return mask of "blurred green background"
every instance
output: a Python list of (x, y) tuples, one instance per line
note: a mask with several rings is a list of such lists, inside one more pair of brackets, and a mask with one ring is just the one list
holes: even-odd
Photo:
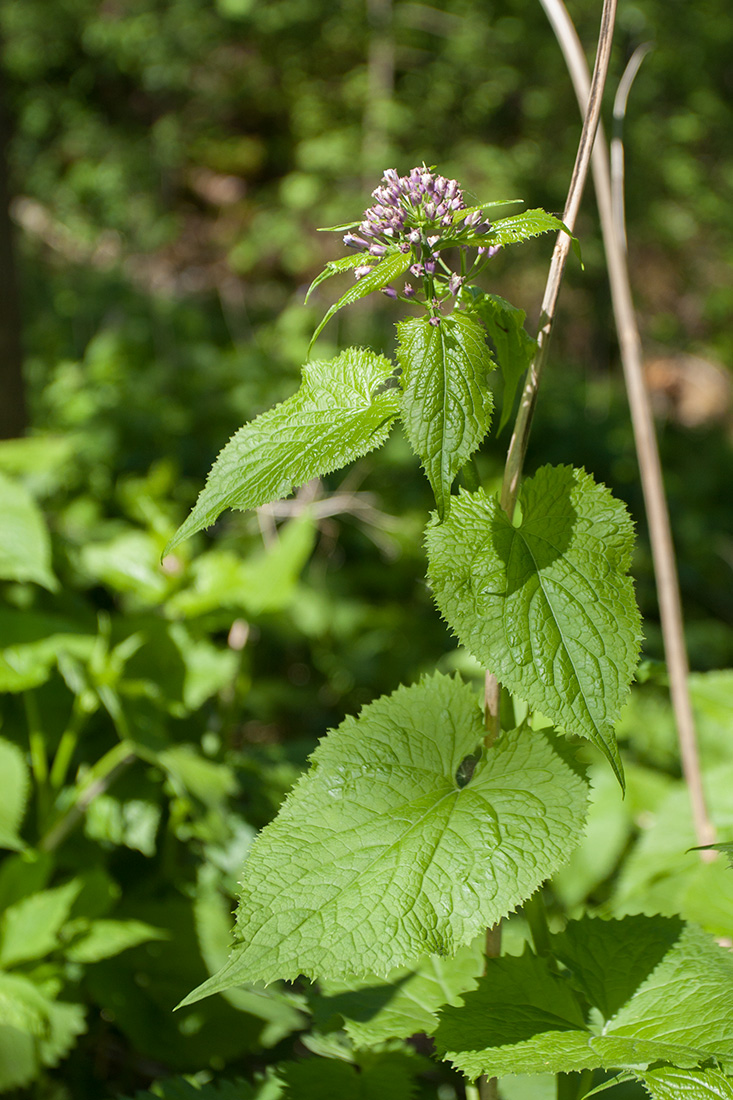
[[(0, 547), (0, 744), (17, 797), (1, 827), (0, 926), (0, 966), (46, 998), (35, 1032), (22, 1013), (0, 1026), (0, 1089), (20, 1097), (109, 1099), (173, 1072), (251, 1076), (294, 1051), (295, 1035), (310, 1034), (304, 992), (244, 993), (171, 1015), (172, 1006), (223, 957), (239, 867), (254, 832), (271, 818), (319, 735), (368, 701), (436, 665), (478, 678), (479, 670), (453, 644), (431, 605), (421, 541), (431, 495), (403, 438), (261, 516), (230, 514), (159, 566), (162, 548), (191, 505), (215, 456), (236, 427), (296, 388), (311, 331), (337, 291), (330, 282), (304, 307), (305, 288), (327, 260), (343, 253), (340, 237), (316, 229), (358, 218), (385, 168), (435, 164), (479, 201), (513, 198), (560, 213), (581, 128), (562, 57), (539, 4), (528, 0), (345, 0), (4, 0), (0, 4), (2, 144), (0, 254), (5, 441), (0, 442), (0, 497), (8, 522)], [(732, 404), (733, 312), (733, 23), (725, 0), (621, 0), (605, 116), (626, 61), (638, 44), (654, 43), (633, 88), (625, 130), (630, 265), (665, 463), (708, 782), (722, 832), (733, 829), (733, 676), (733, 613)], [(640, 534), (633, 568), (646, 631), (644, 674), (622, 723), (631, 792), (623, 807), (604, 769), (593, 762), (597, 796), (589, 842), (553, 887), (558, 914), (588, 902), (619, 913), (632, 906), (683, 912), (719, 935), (733, 936), (733, 893), (720, 866), (701, 870), (684, 852), (691, 835), (668, 704), (651, 563), (594, 202), (588, 191), (578, 227), (586, 269), (571, 260), (527, 464), (581, 463), (629, 503)], [(530, 331), (536, 322), (552, 242), (543, 238), (498, 255), (486, 286), (527, 311)], [(369, 299), (331, 322), (316, 347), (320, 358), (354, 342), (390, 355), (398, 312), (383, 299)], [(568, 6), (592, 58), (601, 4), (575, 0)], [(500, 476), (507, 432), (486, 442), (478, 461), (487, 486)], [(444, 1070), (420, 1079), (421, 1096), (460, 1097), (461, 1085)], [(31, 913), (45, 932), (19, 955), (10, 935)]]

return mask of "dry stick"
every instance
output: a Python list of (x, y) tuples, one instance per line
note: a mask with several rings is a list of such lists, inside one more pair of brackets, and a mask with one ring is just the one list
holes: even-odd
[[(699, 845), (711, 844), (715, 838), (704, 795), (694, 721), (688, 687), (688, 663), (684, 636), (682, 610), (672, 537), (653, 418), (643, 376), (641, 342), (634, 311), (624, 241), (622, 188), (624, 183), (617, 172), (617, 195), (614, 203), (607, 148), (601, 132), (594, 148), (592, 168), (606, 255), (613, 306), (637, 452), (651, 543), (665, 651), (670, 677), (670, 689), (680, 747), (683, 772), (690, 796), (695, 833)], [(580, 107), (584, 112), (589, 90), (587, 66), (581, 44), (562, 0), (540, 0), (556, 35), (568, 66)], [(715, 853), (701, 852), (702, 859), (715, 858)]]
[[(559, 291), (571, 243), (570, 237), (562, 231), (558, 236), (553, 254), (542, 304), (537, 350), (530, 366), (508, 451), (501, 494), (501, 505), (511, 520), (514, 512), (542, 370), (546, 361)], [(571, 232), (574, 227), (588, 173), (594, 141), (599, 122), (602, 95), (608, 69), (617, 0), (604, 0), (598, 47), (581, 137), (562, 219)]]
[[(542, 304), (537, 350), (530, 366), (507, 455), (501, 495), (501, 506), (509, 517), (513, 517), (541, 375), (547, 356), (558, 296), (571, 241), (567, 233), (561, 232), (555, 245)], [(564, 224), (573, 231), (590, 163), (594, 140), (599, 121), (602, 94), (608, 70), (617, 0), (604, 0), (598, 46), (588, 107), (585, 114), (579, 145), (563, 215)], [(494, 674), (487, 670), (485, 682), (485, 743), (490, 746), (498, 733), (500, 686)], [(481, 1100), (494, 1100), (498, 1095), (497, 1079), (482, 1077), (477, 1084)], [(501, 928), (499, 924), (487, 931), (486, 956), (491, 957), (499, 954)]]

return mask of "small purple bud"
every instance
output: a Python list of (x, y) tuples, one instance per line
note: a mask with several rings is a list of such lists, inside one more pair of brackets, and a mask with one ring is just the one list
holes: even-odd
[(496, 245), (494, 246), (480, 247), (476, 250), (478, 255), (485, 255), (489, 258), (493, 258), (499, 251), (501, 246)]
[(410, 244), (406, 242), (402, 242), (399, 247), (401, 252), (405, 254), (409, 253), (411, 250)]
[(450, 199), (450, 208), (455, 211), (461, 209), (463, 206), (463, 202), (461, 198), (456, 198)]
[(413, 244), (419, 244), (421, 241), (421, 234), (419, 230), (415, 229), (408, 234), (408, 241)]
[(350, 233), (346, 233), (343, 238), (343, 243), (348, 247), (358, 249), (362, 249), (368, 247), (367, 242), (360, 237)]
[(435, 260), (426, 260), (424, 264), (425, 273), (430, 276), (434, 275), (436, 265)]
[(390, 183), (395, 184), (399, 182), (399, 178), (397, 170), (393, 168), (391, 168), (384, 171), (383, 178), (386, 183)]
[(410, 266), (410, 272), (417, 278), (421, 278), (424, 274), (424, 268), (421, 263), (417, 263)]
[(375, 242), (369, 246), (369, 254), (376, 256), (383, 256), (387, 252), (387, 248), (385, 245)]
[(435, 235), (427, 237), (427, 243), (432, 249), (440, 239), (439, 235)]
[(481, 211), (475, 211), (470, 214), (464, 219), (464, 225), (470, 228), (477, 227), (481, 220)]
[(354, 273), (356, 280), (359, 280), (365, 276), (371, 273), (372, 267), (368, 265), (363, 265), (357, 268), (356, 268)]
[(444, 195), (446, 200), (454, 200), (454, 199), (459, 191), (457, 181), (453, 180), (449, 180), (446, 184)]
[(359, 229), (361, 234), (365, 237), (370, 237), (374, 235), (373, 229), (371, 225), (366, 221), (361, 223)]
[(452, 216), (450, 214), (446, 214), (445, 216), (441, 218), (441, 225), (445, 227), (452, 226), (453, 222)]
[(432, 201), (428, 201), (424, 203), (423, 210), (425, 217), (432, 220), (435, 215), (435, 205)]
[(464, 278), (455, 273), (450, 276), (449, 283), (449, 289), (451, 294), (455, 296), (459, 292), (464, 281)]
[(382, 292), (385, 296), (396, 301), (397, 293), (395, 289), (391, 287), (382, 287)]
[(438, 326), (440, 323), (441, 318), (437, 317), (434, 316), (429, 318), (429, 323), (434, 326)]
[(423, 172), (420, 177), (420, 183), (422, 187), (426, 190), (432, 190), (434, 183), (432, 175), (428, 172)]
[(383, 235), (389, 238), (394, 237), (394, 231), (391, 227), (387, 227), (383, 229)]
[(404, 296), (408, 298), (412, 298), (416, 293), (415, 288), (412, 284), (406, 283), (403, 292)]

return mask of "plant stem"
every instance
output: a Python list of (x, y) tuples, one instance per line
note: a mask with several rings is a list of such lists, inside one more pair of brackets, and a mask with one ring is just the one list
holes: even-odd
[(29, 689), (23, 693), (23, 702), (28, 730), (29, 748), (31, 768), (36, 787), (36, 807), (38, 828), (41, 828), (48, 812), (50, 802), (48, 784), (48, 760), (37, 700), (33, 691)]
[[(549, 344), (561, 282), (571, 243), (570, 237), (561, 231), (558, 236), (552, 258), (541, 309), (540, 326), (537, 337), (538, 347), (529, 369), (508, 451), (501, 494), (501, 505), (511, 520), (514, 512), (542, 371), (548, 355)], [(575, 163), (563, 215), (563, 221), (571, 231), (574, 227), (587, 176), (594, 141), (599, 121), (602, 94), (608, 69), (616, 8), (616, 0), (604, 0), (598, 46), (588, 102)]]
[[(622, 177), (616, 172), (616, 197), (614, 201), (607, 147), (601, 132), (593, 152), (592, 169), (607, 262), (613, 307), (639, 465), (653, 557), (666, 659), (670, 676), (670, 691), (676, 722), (683, 772), (690, 797), (695, 834), (699, 845), (711, 844), (716, 838), (704, 795), (694, 720), (688, 686), (689, 669), (685, 642), (681, 600), (669, 517), (653, 417), (643, 375), (641, 341), (635, 316), (624, 241)], [(581, 110), (585, 111), (589, 96), (588, 72), (582, 46), (562, 0), (540, 0), (561, 46)], [(715, 857), (715, 853), (704, 851), (699, 854), (704, 861)]]
[(77, 788), (72, 804), (63, 816), (48, 830), (39, 843), (40, 850), (50, 852), (57, 848), (82, 819), (87, 808), (96, 797), (104, 792), (114, 781), (133, 761), (136, 757), (133, 745), (129, 742), (121, 741), (100, 758)]
[(53, 790), (59, 790), (64, 784), (86, 714), (79, 702), (80, 696), (75, 696), (71, 714), (68, 724), (61, 737), (52, 765), (50, 775), (50, 784)]
[(550, 944), (550, 933), (545, 906), (540, 889), (523, 903), (523, 913), (528, 922), (535, 952), (539, 956), (549, 956), (553, 953)]

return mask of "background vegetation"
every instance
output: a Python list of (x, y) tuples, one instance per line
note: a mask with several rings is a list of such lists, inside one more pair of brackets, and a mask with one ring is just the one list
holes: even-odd
[[(434, 666), (479, 674), (436, 618), (425, 585), (421, 533), (430, 498), (402, 439), (274, 512), (229, 517), (158, 566), (162, 549), (193, 501), (216, 452), (242, 422), (294, 390), (323, 297), (304, 307), (304, 289), (341, 240), (315, 229), (358, 217), (384, 168), (436, 163), (482, 200), (512, 197), (560, 211), (581, 124), (562, 60), (539, 5), (529, 0), (354, 0), (338, 5), (322, 0), (6, 0), (1, 4), (4, 189), (0, 259), (7, 288), (2, 345), (8, 437), (0, 446), (0, 497), (6, 520), (0, 542), (0, 792), (0, 1089), (21, 1098), (109, 1100), (172, 1074), (246, 1078), (264, 1096), (307, 1086), (284, 1065), (307, 1052), (344, 1059), (339, 1020), (312, 989), (237, 992), (172, 1015), (171, 1008), (225, 955), (237, 874), (254, 832), (271, 818), (319, 735), (374, 697)], [(708, 791), (723, 841), (733, 836), (733, 585), (731, 337), (733, 27), (724, 0), (621, 0), (613, 70), (616, 80), (635, 45), (654, 42), (633, 91), (625, 134), (630, 252), (673, 514)], [(579, 228), (586, 270), (571, 264), (529, 461), (580, 462), (628, 502), (640, 530), (634, 573), (645, 622), (645, 662), (622, 726), (631, 790), (624, 805), (600, 764), (589, 837), (548, 895), (559, 915), (590, 903), (606, 912), (677, 911), (719, 936), (733, 938), (733, 887), (724, 868), (683, 854), (692, 840), (668, 704), (649, 554), (593, 201), (589, 192)], [(497, 257), (491, 286), (536, 317), (549, 246), (541, 240)], [(324, 358), (349, 341), (391, 351), (393, 313), (370, 299), (332, 324), (318, 344)], [(430, 1069), (415, 1084), (426, 1097), (463, 1095), (449, 1071)], [(585, 42), (595, 42), (599, 4), (578, 0), (569, 7)], [(500, 473), (505, 439), (488, 444), (479, 462), (487, 482)], [(12, 381), (22, 345), (26, 409)], [(520, 918), (506, 932), (521, 943)]]

